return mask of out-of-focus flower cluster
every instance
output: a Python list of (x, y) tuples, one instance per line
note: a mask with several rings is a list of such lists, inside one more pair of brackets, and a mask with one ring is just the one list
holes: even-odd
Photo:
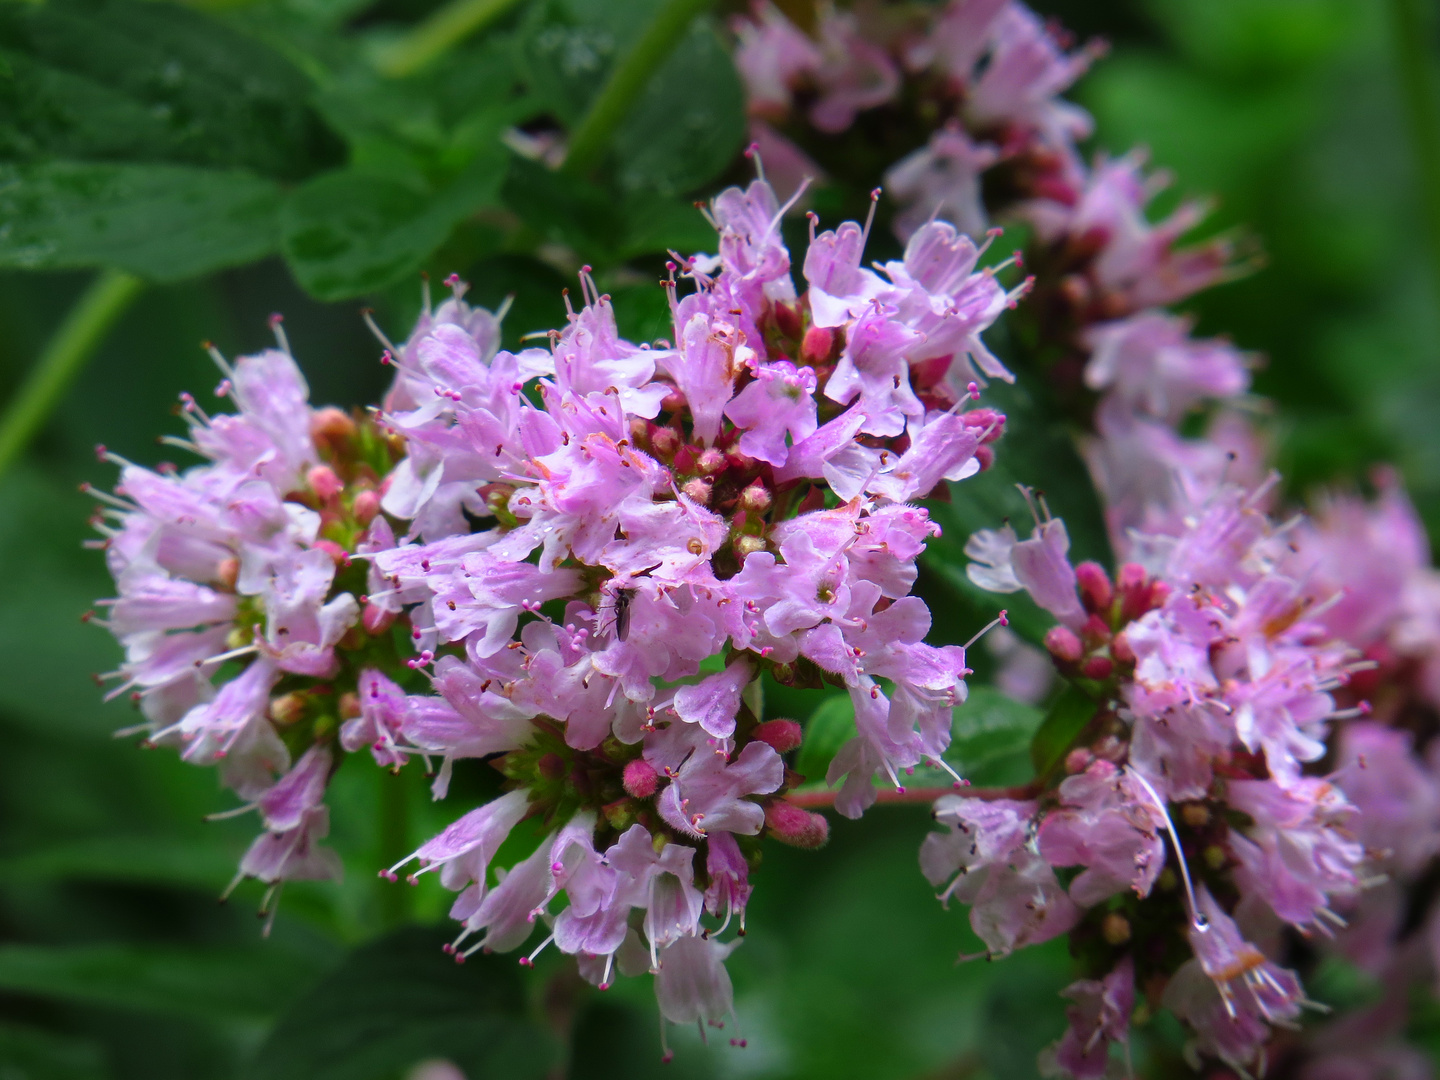
[[(239, 871), (272, 884), (336, 874), (323, 795), (342, 753), (363, 753), (397, 771), (416, 756), (435, 766), (434, 797), (445, 797), (457, 760), (487, 758), (506, 778), (506, 793), (465, 815), (386, 874), (414, 861), (456, 892), (457, 954), (520, 948), (543, 921), (541, 949), (553, 942), (596, 985), (649, 969), (666, 1019), (719, 1024), (733, 1010), (721, 930), (743, 922), (759, 835), (810, 848), (826, 841), (827, 821), (783, 797), (801, 778), (784, 763), (802, 737), (795, 721), (764, 718), (758, 680), (848, 689), (858, 729), (829, 770), (842, 812), (859, 815), (883, 781), (943, 754), (967, 673), (963, 648), (927, 646), (930, 612), (912, 592), (918, 555), (938, 529), (913, 501), (990, 463), (1005, 417), (970, 405), (985, 377), (1010, 377), (979, 336), (1013, 300), (966, 236), (938, 220), (917, 231), (901, 258), (876, 271), (861, 266), (867, 228), (851, 222), (811, 237), (797, 294), (774, 191), (762, 180), (713, 200), (719, 252), (670, 266), (671, 339), (635, 345), (618, 337), (612, 304), (582, 271), (583, 304), (542, 348), (500, 351), (498, 318), (465, 303), (461, 286), (385, 356), (397, 374), (382, 407), (367, 416), (314, 409), (286, 347), (225, 363), (221, 391), (240, 411), (211, 417), (184, 397), (191, 438), (176, 443), (208, 460), (185, 472), (121, 463), (120, 482), (97, 523), (118, 589), (105, 620), (127, 653), (118, 676), (144, 712), (149, 740), (211, 765), (265, 824)], [(527, 818), (549, 833), (530, 855), (508, 868), (491, 865), (502, 842)]]

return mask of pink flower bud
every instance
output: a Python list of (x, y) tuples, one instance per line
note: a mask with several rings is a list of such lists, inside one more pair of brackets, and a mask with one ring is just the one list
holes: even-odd
[(1127, 664), (1132, 664), (1136, 661), (1136, 657), (1128, 642), (1126, 632), (1122, 631), (1113, 638), (1110, 648), (1111, 655), (1118, 663)]
[(1074, 663), (1079, 661), (1084, 651), (1082, 643), (1077, 635), (1067, 627), (1057, 624), (1047, 632), (1044, 638), (1044, 645), (1055, 659), (1064, 663)]
[(975, 450), (975, 458), (982, 472), (987, 470), (993, 466), (995, 457), (995, 452), (990, 446), (982, 445)]
[(714, 476), (723, 470), (726, 465), (726, 457), (724, 453), (712, 448), (704, 451), (699, 457), (696, 467), (703, 476)]
[(701, 506), (709, 507), (714, 484), (708, 479), (695, 478), (688, 481), (682, 486), (682, 494)]
[(558, 754), (551, 752), (541, 756), (535, 765), (541, 777), (551, 781), (561, 780), (566, 774), (567, 768), (565, 760)]
[(650, 443), (654, 455), (663, 460), (668, 461), (673, 459), (681, 444), (681, 437), (671, 427), (657, 427), (651, 436)]
[(1113, 597), (1113, 591), (1108, 575), (1102, 566), (1092, 561), (1086, 561), (1076, 567), (1077, 581), (1082, 601), (1087, 610), (1092, 613), (1104, 612), (1110, 607)]
[(240, 564), (239, 559), (232, 556), (222, 559), (218, 564), (216, 574), (217, 583), (224, 589), (231, 590), (235, 588), (238, 578)]
[(756, 481), (742, 490), (738, 503), (739, 508), (747, 514), (762, 514), (769, 510), (773, 500), (770, 492), (762, 483)]
[(307, 482), (310, 487), (321, 500), (328, 500), (339, 494), (343, 489), (344, 485), (338, 476), (328, 465), (316, 465), (307, 472)]
[(313, 548), (324, 551), (339, 566), (349, 565), (349, 554), (338, 544), (332, 541), (322, 539), (314, 542)]
[(1081, 670), (1083, 675), (1087, 678), (1101, 680), (1109, 678), (1113, 671), (1114, 665), (1112, 660), (1107, 656), (1095, 655), (1086, 660)]
[(362, 625), (365, 631), (372, 635), (377, 635), (384, 633), (393, 624), (397, 613), (385, 610), (374, 604), (367, 603), (362, 612)]
[(379, 494), (373, 490), (363, 491), (356, 495), (353, 504), (353, 514), (358, 523), (363, 527), (368, 527), (380, 511), (381, 501)]
[(765, 812), (766, 826), (770, 836), (787, 845), (809, 850), (820, 848), (828, 841), (829, 823), (821, 814), (811, 812), (781, 799), (770, 803)]
[(653, 796), (659, 785), (659, 776), (655, 769), (642, 758), (628, 762), (623, 771), (622, 783), (627, 793), (634, 798), (643, 799)]
[(1081, 628), (1080, 632), (1082, 639), (1092, 647), (1108, 644), (1112, 636), (1112, 632), (1108, 624), (1097, 615), (1090, 615)]
[(802, 333), (803, 324), (796, 306), (781, 302), (774, 305), (774, 313), (776, 324), (784, 335), (789, 338), (796, 338)]
[(800, 352), (801, 363), (814, 365), (824, 363), (828, 360), (833, 349), (835, 334), (830, 328), (812, 327), (805, 333)]
[(1065, 772), (1070, 775), (1077, 775), (1084, 772), (1089, 766), (1093, 758), (1091, 751), (1082, 747), (1070, 750), (1065, 759)]
[(673, 414), (682, 411), (686, 406), (686, 397), (679, 389), (673, 389), (661, 402), (662, 411)]
[(795, 749), (801, 745), (802, 737), (802, 728), (798, 722), (788, 719), (776, 719), (759, 724), (752, 732), (753, 738), (768, 744), (779, 753), (783, 754)]
[(318, 441), (335, 442), (353, 437), (356, 432), (355, 421), (347, 414), (337, 407), (326, 407), (315, 411), (311, 419), (311, 436)]

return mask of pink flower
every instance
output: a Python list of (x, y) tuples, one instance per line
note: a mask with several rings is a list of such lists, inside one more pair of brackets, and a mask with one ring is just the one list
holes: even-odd
[(1113, 1043), (1128, 1044), (1129, 1024), (1134, 1005), (1134, 978), (1133, 961), (1126, 955), (1104, 979), (1076, 981), (1061, 993), (1075, 1003), (1066, 1009), (1069, 1026), (1058, 1044), (1042, 1055), (1042, 1074), (1067, 1076), (1082, 1080), (1100, 1080), (1108, 1075), (1109, 1046)]
[(1069, 887), (1070, 896), (1083, 907), (1091, 907), (1128, 888), (1141, 897), (1148, 895), (1165, 862), (1165, 846), (1160, 834), (1166, 823), (1141, 787), (1126, 773), (1105, 760), (1094, 761), (1084, 773), (1066, 778), (1059, 787), (1062, 808), (1044, 817), (1037, 837), (1040, 854), (1053, 866), (1085, 866)]
[(813, 369), (806, 367), (798, 369), (788, 360), (755, 366), (753, 380), (725, 406), (725, 414), (736, 426), (746, 430), (739, 442), (741, 452), (775, 466), (784, 466), (789, 455), (789, 446), (813, 435), (817, 429), (817, 408), (814, 396), (817, 384)]
[(765, 743), (753, 742), (746, 745), (731, 763), (724, 752), (697, 749), (680, 768), (660, 797), (658, 807), (662, 818), (681, 833), (699, 838), (715, 830), (746, 835), (758, 834), (765, 820), (762, 806), (745, 796), (774, 792), (784, 781), (784, 765), (778, 754)]

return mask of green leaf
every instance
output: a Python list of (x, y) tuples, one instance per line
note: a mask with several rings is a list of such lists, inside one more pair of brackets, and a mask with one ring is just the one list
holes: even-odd
[(28, 159), (63, 158), (172, 163), (244, 169), (283, 179), (299, 179), (340, 159), (341, 146), (308, 103), (311, 88), (304, 76), (274, 51), (204, 15), (165, 3), (136, 3), (119, 0), (51, 0), (43, 5), (17, 4), (0, 7), (0, 53), (13, 77), (0, 80), (0, 156)]
[(803, 727), (803, 740), (796, 759), (796, 769), (811, 782), (823, 783), (831, 760), (843, 744), (856, 734), (853, 704), (848, 695), (842, 693), (830, 697), (817, 707)]
[(298, 282), (315, 297), (325, 300), (344, 299), (381, 289), (418, 270), (427, 257), (446, 240), (456, 224), (479, 207), (491, 203), (503, 179), (506, 158), (498, 150), (478, 156), (465, 171), (436, 191), (415, 180), (358, 168), (336, 171), (314, 179), (291, 194), (281, 214), (282, 250)]
[(77, 880), (177, 885), (218, 892), (235, 873), (236, 858), (212, 837), (208, 842), (151, 836), (117, 836), (52, 844), (32, 853), (0, 859), (0, 876), (35, 881)]
[(261, 1048), (248, 1074), (258, 1080), (379, 1080), (427, 1058), (449, 1058), (469, 1076), (525, 1080), (545, 1077), (556, 1061), (556, 1046), (548, 1031), (523, 1015), (524, 993), (513, 958), (477, 956), (460, 967), (440, 951), (444, 936), (432, 930), (409, 929), (360, 949), (286, 1013)]
[(1044, 777), (1061, 761), (1075, 739), (1096, 714), (1097, 703), (1077, 687), (1069, 685), (1053, 704), (1031, 743), (1031, 756), (1037, 776)]
[(628, 0), (623, 5), (604, 0), (544, 0), (532, 4), (518, 36), (517, 59), (522, 73), (540, 108), (551, 113), (569, 127), (580, 120), (615, 62), (647, 26), (660, 5), (658, 0)]
[(966, 703), (954, 709), (952, 721), (952, 742), (944, 757), (965, 777), (975, 783), (993, 785), (1023, 782), (1027, 777), (1015, 774), (1018, 769), (1028, 773), (1030, 765), (1027, 750), (1046, 716), (1040, 710), (1012, 699), (991, 686), (971, 685)]
[(129, 945), (40, 946), (15, 944), (0, 946), (0, 989), (47, 998), (145, 1011), (223, 1020), (267, 1018), (316, 973), (313, 962), (258, 940), (252, 948), (208, 949)]
[(656, 72), (614, 135), (613, 146), (619, 182), (629, 189), (647, 189), (671, 196), (697, 189), (722, 172), (735, 157), (746, 135), (744, 91), (729, 55), (709, 23), (699, 19)]
[(117, 267), (157, 282), (170, 282), (257, 260), (275, 250), (279, 189), (273, 182), (248, 173), (176, 165), (53, 162), (0, 166), (0, 266), (28, 269), (65, 269), (98, 266)]
[(72, 1035), (61, 1036), (36, 1028), (5, 1024), (0, 1026), (0, 1077), (4, 1080), (103, 1080), (107, 1075), (99, 1048), (89, 1042), (77, 1039)]

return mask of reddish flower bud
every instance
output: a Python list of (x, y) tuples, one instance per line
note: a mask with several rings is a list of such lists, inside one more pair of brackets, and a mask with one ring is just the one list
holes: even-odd
[(1087, 611), (1094, 613), (1106, 611), (1110, 606), (1113, 599), (1113, 592), (1110, 580), (1104, 568), (1094, 561), (1086, 561), (1078, 565), (1075, 571), (1081, 598)]
[(1119, 663), (1126, 664), (1135, 664), (1136, 658), (1133, 649), (1129, 646), (1128, 639), (1124, 631), (1120, 631), (1112, 640), (1110, 647), (1111, 656)]
[(634, 798), (641, 799), (648, 798), (654, 795), (659, 785), (659, 775), (653, 767), (642, 758), (628, 762), (623, 771), (622, 783), (627, 793)]
[(686, 482), (681, 489), (684, 495), (701, 506), (708, 507), (710, 502), (713, 489), (712, 481), (708, 479), (695, 478)]
[(235, 588), (238, 578), (240, 564), (239, 559), (232, 556), (223, 559), (218, 563), (216, 573), (217, 583), (224, 589), (231, 590)]
[(1083, 665), (1081, 671), (1086, 678), (1101, 680), (1109, 678), (1113, 671), (1114, 665), (1113, 661), (1108, 657), (1100, 655), (1095, 655), (1087, 659)]
[(776, 325), (786, 337), (793, 338), (800, 336), (803, 327), (803, 323), (796, 306), (785, 303), (776, 303), (773, 309)]
[(350, 557), (343, 547), (332, 541), (322, 539), (314, 542), (312, 548), (325, 551), (338, 566), (345, 566), (349, 564)]
[(802, 728), (798, 722), (788, 719), (776, 719), (759, 724), (752, 733), (754, 738), (769, 745), (779, 753), (783, 754), (795, 749), (801, 745), (802, 737)]
[(742, 490), (738, 503), (739, 508), (747, 514), (762, 514), (769, 510), (773, 501), (771, 494), (767, 488), (757, 480)]
[(1065, 758), (1065, 771), (1071, 775), (1077, 775), (1084, 772), (1090, 765), (1094, 757), (1090, 750), (1080, 747), (1070, 751)]
[(363, 627), (369, 634), (378, 636), (388, 630), (397, 617), (397, 613), (385, 610), (374, 604), (367, 603), (363, 609), (361, 622)]
[(1065, 663), (1074, 663), (1079, 661), (1084, 651), (1082, 643), (1077, 635), (1067, 627), (1057, 624), (1047, 632), (1044, 638), (1044, 645), (1056, 660)]
[(678, 388), (673, 390), (662, 399), (661, 406), (662, 411), (673, 414), (682, 411), (686, 406), (687, 402), (684, 394)]
[(990, 446), (982, 445), (975, 450), (975, 458), (982, 472), (987, 470), (993, 466), (995, 455), (994, 451)]
[(829, 359), (834, 343), (834, 331), (828, 328), (812, 327), (805, 334), (800, 352), (801, 363), (811, 365), (822, 364)]
[(356, 520), (362, 527), (368, 527), (381, 510), (381, 498), (377, 492), (371, 490), (361, 492), (355, 496), (352, 509)]
[(696, 464), (697, 471), (706, 476), (713, 476), (722, 471), (726, 465), (726, 455), (721, 451), (711, 448), (701, 453)]
[(1112, 633), (1107, 623), (1097, 615), (1090, 615), (1080, 630), (1081, 638), (1093, 648), (1099, 645), (1107, 644), (1111, 640)]
[(765, 812), (766, 824), (770, 836), (781, 842), (794, 847), (811, 850), (822, 847), (828, 840), (829, 823), (822, 815), (808, 811), (782, 799), (770, 803)]
[(343, 490), (344, 484), (337, 475), (328, 465), (316, 465), (307, 471), (307, 483), (319, 498), (323, 500), (328, 500), (339, 494)]
[(315, 411), (311, 418), (311, 435), (318, 442), (327, 441), (333, 443), (353, 437), (357, 431), (354, 420), (341, 409), (334, 407), (325, 407)]
[(552, 751), (541, 756), (536, 764), (537, 772), (544, 778), (551, 781), (555, 781), (563, 778), (567, 770), (567, 764), (561, 756)]
[(669, 461), (673, 459), (681, 444), (681, 437), (671, 427), (656, 427), (650, 439), (650, 445), (654, 454), (662, 460)]

